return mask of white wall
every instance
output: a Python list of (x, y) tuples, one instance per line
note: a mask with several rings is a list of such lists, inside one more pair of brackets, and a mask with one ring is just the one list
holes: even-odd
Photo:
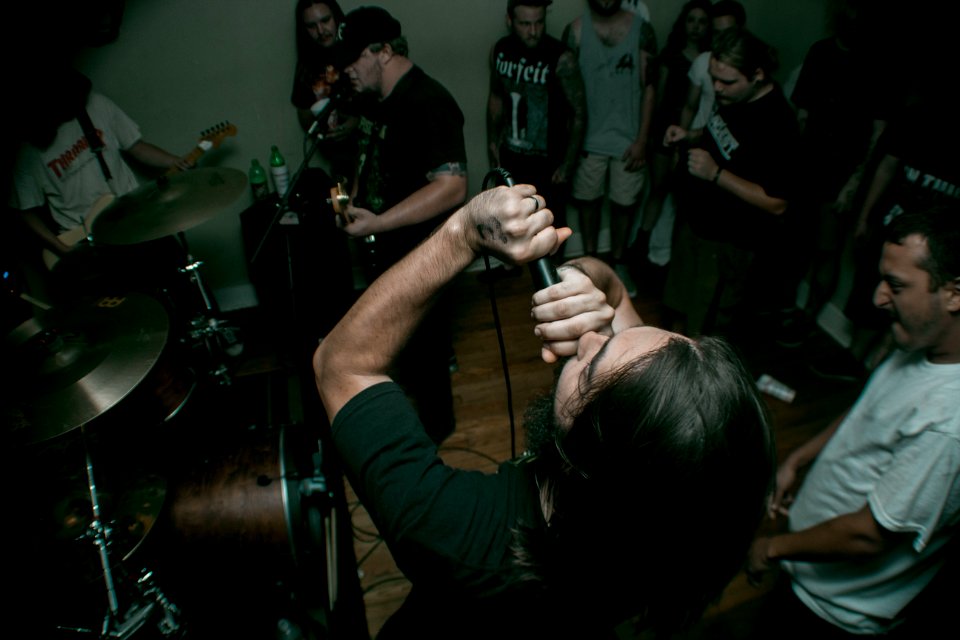
[[(225, 119), (238, 126), (238, 135), (202, 161), (247, 172), (251, 157), (266, 163), (270, 145), (277, 143), (294, 171), (304, 156), (302, 136), (289, 100), (295, 59), (293, 0), (128, 0), (118, 41), (100, 48), (87, 50), (79, 61), (79, 68), (92, 78), (96, 89), (114, 98), (140, 125), (146, 139), (179, 154), (191, 149), (202, 130)], [(464, 111), (471, 193), (476, 193), (487, 170), (485, 148), (486, 57), (492, 43), (505, 32), (504, 19), (506, 0), (381, 0), (378, 4), (388, 9), (401, 23), (411, 45), (411, 58), (450, 90)], [(238, 214), (251, 203), (247, 194), (234, 207), (186, 233), (193, 253), (205, 262), (204, 273), (224, 309), (250, 305), (254, 300), (247, 276)], [(808, 45), (823, 34), (825, 0), (796, 0), (792, 2), (745, 0), (749, 28), (782, 51), (782, 79), (800, 63)], [(585, 9), (585, 0), (556, 0), (548, 14), (548, 32), (559, 37), (564, 25)], [(649, 0), (652, 19), (661, 45), (683, 1), (679, 0)], [(370, 2), (342, 1), (345, 11)]]

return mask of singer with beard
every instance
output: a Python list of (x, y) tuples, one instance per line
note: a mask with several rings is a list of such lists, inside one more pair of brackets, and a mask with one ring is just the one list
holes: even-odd
[[(546, 363), (562, 363), (554, 390), (528, 412), (527, 453), (490, 474), (447, 467), (404, 394), (388, 375), (392, 364), (444, 288), (483, 252), (511, 264), (522, 264), (556, 251), (572, 231), (551, 227), (553, 215), (531, 185), (515, 185), (482, 192), (450, 216), (431, 236), (374, 282), (319, 347), (313, 358), (317, 385), (332, 427), (332, 437), (349, 479), (413, 589), (399, 611), (387, 621), (378, 638), (447, 638), (452, 628), (471, 637), (611, 637), (617, 623), (637, 615), (645, 626), (668, 630), (696, 620), (740, 568), (765, 506), (775, 460), (765, 409), (750, 375), (725, 341), (708, 337), (696, 341), (644, 324), (610, 267), (595, 259), (573, 260), (560, 268), (562, 282), (534, 294), (532, 313)], [(723, 523), (707, 536), (703, 527)]]

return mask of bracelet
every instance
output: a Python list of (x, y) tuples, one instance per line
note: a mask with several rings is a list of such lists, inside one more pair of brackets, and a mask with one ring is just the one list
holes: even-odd
[(712, 180), (712, 183), (717, 184), (721, 173), (722, 173), (723, 169), (719, 167), (718, 168)]

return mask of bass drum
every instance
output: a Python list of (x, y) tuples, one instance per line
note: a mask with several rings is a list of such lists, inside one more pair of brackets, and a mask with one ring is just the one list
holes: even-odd
[(336, 592), (333, 564), (328, 560), (334, 556), (336, 513), (332, 506), (332, 495), (323, 473), (319, 440), (311, 435), (306, 427), (298, 425), (269, 429), (244, 432), (242, 441), (211, 453), (170, 486), (168, 506), (170, 533), (177, 558), (184, 562), (184, 576), (203, 607), (209, 607), (209, 589), (251, 597), (267, 589), (269, 598), (286, 597), (276, 591), (299, 592), (309, 588), (312, 597), (332, 601)]

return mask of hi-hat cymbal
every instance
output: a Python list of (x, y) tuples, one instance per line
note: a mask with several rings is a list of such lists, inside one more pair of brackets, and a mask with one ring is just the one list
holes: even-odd
[(14, 444), (30, 444), (50, 439), (87, 424), (117, 404), (141, 383), (157, 362), (167, 342), (169, 325), (167, 312), (159, 301), (145, 294), (132, 293), (122, 297), (102, 298), (94, 302), (64, 312), (54, 309), (41, 318), (27, 321), (8, 335), (3, 348), (4, 377), (9, 378), (0, 392), (4, 406), (0, 415)]
[(155, 240), (190, 229), (210, 219), (235, 202), (247, 186), (247, 177), (241, 170), (226, 168), (200, 168), (162, 178), (143, 185), (113, 202), (96, 217), (92, 225), (91, 235), (95, 243), (114, 245), (134, 244)]

